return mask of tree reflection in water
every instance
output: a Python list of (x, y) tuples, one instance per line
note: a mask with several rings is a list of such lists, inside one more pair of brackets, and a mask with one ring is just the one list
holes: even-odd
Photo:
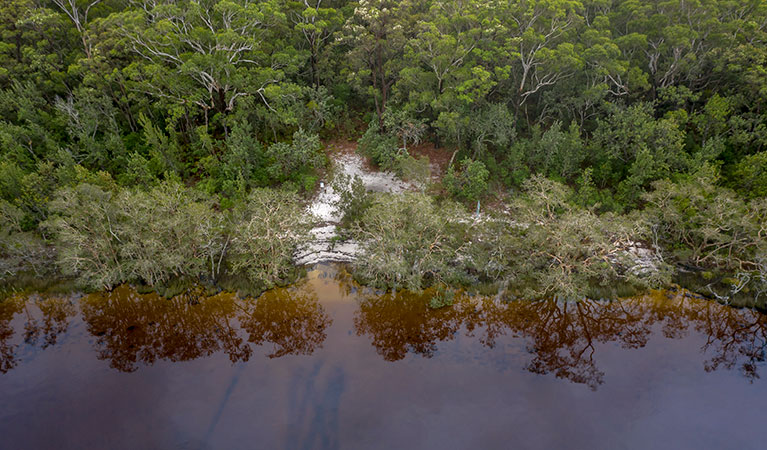
[[(271, 358), (292, 354), (311, 354), (326, 338), (325, 330), (331, 321), (312, 290), (305, 285), (301, 288), (273, 290), (256, 299), (239, 299), (233, 294), (223, 294), (207, 297), (202, 290), (194, 289), (168, 300), (153, 294), (139, 294), (130, 286), (121, 286), (110, 292), (90, 295), (82, 299), (82, 313), (89, 332), (95, 336), (100, 359), (109, 360), (112, 367), (122, 371), (135, 371), (139, 364), (150, 365), (158, 360), (183, 361), (204, 357), (220, 351), (226, 353), (232, 362), (247, 361), (254, 352), (249, 343), (260, 345), (273, 342), (275, 350), (267, 356)], [(248, 334), (247, 341), (241, 330)]]
[(560, 302), (555, 300), (498, 302), (491, 299), (482, 299), (471, 308), (463, 308), (463, 316), (468, 335), (478, 335), (481, 343), (493, 348), (497, 339), (507, 334), (530, 340), (529, 350), (534, 356), (526, 368), (532, 372), (542, 374), (553, 373), (558, 377), (589, 385), (593, 389), (603, 382), (604, 373), (597, 367), (594, 357), (597, 343), (617, 342), (626, 349), (643, 347), (647, 343), (651, 330), (651, 323), (645, 320), (645, 314), (653, 308), (642, 300), (632, 301), (601, 302), (586, 300), (578, 302)]
[[(409, 352), (429, 358), (435, 355), (440, 344), (451, 340), (460, 333), (490, 349), (515, 337), (526, 340), (530, 355), (525, 367), (532, 372), (557, 376), (595, 388), (605, 380), (596, 359), (600, 344), (615, 343), (626, 349), (643, 348), (654, 334), (677, 340), (692, 332), (704, 335), (705, 370), (737, 369), (750, 380), (758, 378), (767, 353), (767, 315), (754, 311), (723, 306), (682, 291), (658, 291), (642, 296), (610, 302), (585, 300), (575, 303), (551, 301), (499, 301), (493, 298), (456, 296), (456, 305), (434, 311), (427, 307), (431, 291), (420, 294), (401, 292), (375, 295), (369, 290), (359, 288), (339, 271), (335, 283), (359, 300), (353, 323), (358, 336), (369, 336), (377, 353), (388, 361), (402, 360)], [(271, 290), (257, 299), (239, 299), (233, 294), (206, 296), (202, 290), (193, 290), (168, 300), (153, 294), (139, 294), (127, 285), (110, 292), (89, 295), (79, 300), (82, 318), (95, 341), (99, 359), (109, 360), (111, 367), (129, 372), (158, 360), (183, 361), (224, 352), (232, 362), (249, 360), (255, 345), (274, 345), (267, 356), (308, 355), (323, 345), (332, 322), (310, 281), (295, 286)], [(19, 345), (41, 350), (56, 344), (77, 312), (77, 302), (71, 297), (36, 296), (8, 298), (0, 302), (0, 374), (16, 368)]]
[(249, 342), (259, 345), (269, 342), (274, 344), (274, 351), (267, 356), (273, 358), (288, 355), (309, 355), (322, 346), (327, 336), (325, 331), (330, 325), (332, 321), (319, 301), (315, 292), (307, 282), (293, 288), (279, 288), (266, 292), (255, 301), (247, 301), (243, 303), (242, 311), (239, 317), (243, 328), (249, 335)]
[(233, 319), (237, 311), (235, 295), (227, 294), (206, 297), (202, 291), (193, 289), (167, 300), (155, 294), (138, 294), (131, 286), (123, 285), (110, 292), (89, 295), (82, 299), (81, 306), (84, 320), (90, 333), (95, 336), (100, 359), (109, 360), (111, 367), (123, 371), (135, 371), (139, 364), (150, 365), (157, 360), (184, 361), (210, 355), (219, 351), (225, 352), (231, 361), (248, 360), (252, 351), (239, 334), (238, 325)]
[(388, 361), (396, 361), (404, 358), (409, 351), (427, 357), (432, 357), (437, 349), (437, 342), (451, 339), (461, 326), (460, 310), (456, 308), (445, 308), (431, 312), (427, 306), (431, 291), (427, 291), (419, 295), (405, 291), (380, 295), (364, 295), (359, 303), (359, 309), (354, 318), (354, 325), (358, 336), (369, 335), (378, 354)]
[(767, 355), (767, 315), (748, 314), (731, 308), (721, 307), (717, 308), (712, 305), (707, 305), (709, 310), (706, 315), (695, 322), (695, 329), (707, 336), (707, 341), (704, 347), (706, 351), (710, 349), (714, 356), (706, 362), (705, 371), (713, 371), (720, 367), (731, 369), (737, 366), (744, 375), (751, 380), (759, 378), (758, 369), (759, 365), (765, 362)]
[(70, 319), (76, 315), (74, 299), (70, 297), (32, 295), (28, 297), (16, 296), (0, 301), (0, 373), (5, 373), (17, 366), (16, 353), (18, 344), (12, 342), (15, 332), (12, 319), (18, 314), (22, 314), (24, 321), (24, 327), (23, 340), (26, 345), (43, 349), (56, 344), (59, 335), (66, 333)]
[(402, 359), (410, 352), (428, 357), (434, 354), (440, 341), (449, 341), (462, 328), (467, 337), (477, 338), (480, 343), (491, 348), (504, 336), (523, 338), (529, 341), (528, 349), (533, 355), (526, 369), (539, 374), (553, 373), (558, 377), (585, 384), (595, 390), (605, 377), (595, 361), (596, 344), (616, 343), (628, 349), (645, 347), (656, 325), (661, 327), (662, 334), (669, 338), (681, 338), (692, 328), (708, 337), (703, 350), (712, 357), (704, 364), (707, 371), (722, 367), (731, 368), (738, 366), (748, 379), (758, 378), (757, 366), (764, 362), (767, 345), (767, 316), (751, 310), (740, 310), (699, 298), (684, 291), (676, 292), (658, 291), (644, 296), (609, 302), (585, 300), (579, 302), (539, 301), (500, 301), (490, 298), (458, 296), (453, 307), (435, 311), (427, 308), (429, 293), (415, 295), (407, 292), (363, 297), (354, 323), (358, 335), (369, 335), (378, 353), (390, 361)]
[(0, 373), (5, 373), (15, 367), (17, 364), (15, 357), (15, 345), (11, 344), (11, 340), (14, 335), (14, 329), (11, 322), (13, 318), (23, 307), (23, 302), (16, 298), (11, 297), (0, 302)]

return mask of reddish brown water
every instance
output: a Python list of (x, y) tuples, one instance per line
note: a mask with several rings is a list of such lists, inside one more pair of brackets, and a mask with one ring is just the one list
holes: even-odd
[(244, 449), (375, 448), (506, 449), (511, 448), (626, 449), (767, 449), (767, 383), (763, 380), (767, 317), (751, 310), (739, 310), (681, 293), (660, 292), (615, 302), (503, 302), (461, 296), (453, 307), (433, 311), (426, 308), (428, 294), (375, 295), (360, 289), (332, 267), (321, 267), (296, 287), (272, 291), (253, 301), (224, 294), (208, 298), (191, 292), (168, 301), (123, 287), (112, 292), (82, 297), (14, 298), (0, 303), (0, 449)]

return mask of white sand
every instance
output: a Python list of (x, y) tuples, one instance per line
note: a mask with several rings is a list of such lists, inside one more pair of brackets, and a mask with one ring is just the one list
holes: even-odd
[[(319, 192), (309, 206), (308, 211), (318, 219), (315, 228), (311, 231), (314, 238), (307, 246), (299, 251), (295, 258), (297, 265), (313, 265), (318, 263), (331, 261), (340, 262), (349, 262), (354, 260), (359, 252), (359, 245), (353, 241), (338, 241), (337, 226), (342, 217), (337, 207), (341, 195), (332, 188), (333, 180), (323, 180), (324, 186)], [(398, 193), (411, 189), (412, 185), (397, 178), (392, 172), (378, 172), (367, 170), (362, 156), (355, 154), (341, 154), (333, 157), (332, 161), (334, 173), (348, 175), (350, 182), (356, 175), (360, 178), (368, 191)]]

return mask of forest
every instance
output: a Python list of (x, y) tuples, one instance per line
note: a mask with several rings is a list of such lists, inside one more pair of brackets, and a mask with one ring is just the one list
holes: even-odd
[[(299, 269), (294, 263), (295, 250), (312, 238), (306, 204), (333, 169), (327, 150), (331, 142), (352, 140), (373, 165), (419, 183), (423, 188), (399, 195), (370, 193), (355, 183), (342, 195), (342, 238), (359, 241), (363, 251), (351, 269), (361, 281), (385, 288), (442, 288), (436, 307), (450, 302), (452, 287), (482, 283), (526, 297), (581, 297), (618, 281), (641, 287), (667, 286), (683, 271), (726, 284), (729, 294), (745, 291), (764, 302), (767, 295), (767, 3), (762, 0), (205, 0), (3, 0), (0, 11), (0, 280), (67, 278), (88, 289), (109, 289), (127, 281), (162, 288), (181, 280), (264, 289), (291, 281)], [(435, 178), (429, 176), (429, 162), (416, 148), (444, 156), (448, 167)], [(646, 249), (652, 268), (643, 270), (627, 249)], [(480, 202), (484, 221), (472, 218)]]

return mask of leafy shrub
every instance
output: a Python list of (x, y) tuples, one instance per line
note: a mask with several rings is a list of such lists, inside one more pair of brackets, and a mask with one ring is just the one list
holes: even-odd
[(452, 306), (454, 302), (455, 298), (455, 291), (444, 287), (439, 287), (436, 291), (432, 297), (430, 298), (428, 306), (432, 309), (440, 309), (448, 306)]
[(503, 153), (499, 162), (505, 170), (496, 175), (508, 184), (519, 186), (532, 172), (562, 181), (571, 181), (580, 172), (580, 168), (586, 157), (586, 151), (578, 126), (572, 122), (568, 130), (562, 130), (562, 123), (557, 121), (551, 127), (544, 131), (537, 125), (532, 128), (530, 137), (518, 139), (507, 149)]
[(239, 122), (233, 125), (222, 155), (218, 158), (211, 156), (203, 159), (203, 166), (209, 177), (204, 181), (206, 190), (211, 193), (220, 193), (229, 198), (244, 198), (249, 190), (254, 187), (267, 185), (269, 181), (269, 176), (266, 170), (266, 154), (254, 133), (250, 124), (246, 122)]
[(116, 198), (117, 205), (121, 205), (114, 231), (119, 237), (117, 244), (124, 280), (141, 280), (152, 286), (168, 282), (171, 278), (188, 277), (197, 277), (206, 273), (205, 249), (213, 248), (210, 240), (216, 240), (218, 235), (205, 232), (212, 221), (216, 220), (214, 211), (210, 203), (195, 198), (194, 194), (177, 182), (165, 182), (148, 191), (134, 190), (126, 190), (119, 193)]
[(118, 179), (123, 186), (148, 186), (157, 181), (150, 168), (149, 160), (148, 160), (136, 151), (128, 157), (125, 172), (119, 175)]
[(380, 194), (375, 197), (373, 203), (364, 213), (361, 220), (352, 228), (352, 234), (361, 244), (363, 252), (353, 266), (354, 273), (361, 279), (374, 285), (393, 289), (404, 288), (417, 291), (439, 280), (452, 280), (457, 275), (456, 268), (452, 263), (462, 242), (464, 225), (459, 220), (467, 215), (459, 205), (448, 203), (437, 205), (432, 197), (416, 193), (395, 194)]
[(83, 285), (92, 288), (108, 288), (127, 281), (141, 281), (151, 285), (165, 283), (172, 278), (201, 276), (206, 273), (207, 252), (214, 248), (210, 241), (220, 237), (207, 231), (214, 218), (214, 212), (210, 204), (195, 199), (189, 191), (177, 182), (164, 182), (149, 190), (126, 190), (116, 193), (104, 190), (91, 184), (81, 184), (75, 187), (62, 189), (50, 206), (55, 216), (45, 225), (53, 231), (59, 251), (58, 262), (64, 275), (76, 276)]
[(491, 175), (493, 180), (497, 180), (507, 186), (514, 186), (518, 187), (531, 175), (530, 170), (524, 160), (522, 152), (520, 150), (519, 140), (518, 142), (501, 155), (496, 158), (491, 155), (484, 159), (487, 168)]
[(732, 178), (735, 186), (739, 193), (745, 197), (751, 199), (767, 197), (767, 151), (763, 151), (746, 157), (738, 163), (734, 170)]
[(422, 156), (417, 159), (408, 154), (403, 154), (399, 156), (397, 172), (402, 179), (413, 182), (420, 186), (423, 190), (426, 187), (429, 181), (431, 174), (430, 162), (428, 156)]
[(26, 270), (31, 270), (37, 277), (52, 272), (53, 255), (52, 250), (37, 233), (23, 230), (24, 212), (4, 200), (0, 199), (0, 281), (11, 278)]
[(278, 181), (284, 181), (289, 179), (298, 180), (300, 174), (304, 174), (311, 170), (322, 166), (324, 162), (324, 156), (321, 151), (322, 145), (317, 134), (312, 134), (300, 129), (293, 134), (293, 140), (290, 144), (281, 142), (271, 145), (267, 150), (266, 154), (270, 161), (268, 171), (273, 180)]
[(648, 204), (643, 215), (653, 231), (653, 239), (679, 261), (701, 266), (746, 269), (752, 269), (758, 266), (757, 258), (767, 251), (767, 243), (764, 238), (767, 228), (767, 201), (762, 199), (748, 203), (737, 197), (733, 191), (716, 185), (717, 174), (710, 168), (676, 184), (666, 179), (653, 183), (653, 190), (642, 197)]
[(413, 117), (408, 111), (402, 109), (398, 110), (389, 107), (385, 112), (383, 118), (384, 127), (388, 133), (398, 136), (402, 143), (402, 149), (406, 151), (408, 143), (415, 145), (420, 143), (427, 128), (422, 121)]
[(95, 288), (107, 288), (126, 280), (119, 254), (120, 239), (115, 229), (119, 222), (119, 208), (113, 200), (113, 193), (90, 184), (81, 184), (73, 188), (66, 188), (59, 191), (56, 198), (51, 204), (51, 210), (54, 215), (45, 226), (53, 232), (58, 250), (58, 262), (63, 274), (77, 277), (84, 286)]
[(590, 166), (583, 171), (581, 175), (576, 181), (576, 190), (572, 198), (573, 203), (581, 207), (588, 208), (593, 208), (599, 211), (607, 212), (608, 211), (616, 212), (621, 210), (622, 206), (615, 201), (613, 193), (607, 189), (601, 189), (596, 186), (593, 179), (593, 169)]
[(485, 153), (488, 148), (494, 150), (504, 150), (516, 139), (515, 121), (512, 113), (504, 103), (492, 103), (484, 106), (478, 111), (472, 110), (441, 112), (433, 125), (437, 131), (445, 140), (461, 149), (472, 150), (475, 158)]
[(269, 287), (283, 280), (293, 268), (292, 255), (297, 245), (305, 239), (309, 223), (295, 194), (262, 189), (254, 190), (246, 202), (234, 212), (219, 212), (210, 201), (201, 200), (194, 192), (175, 181), (165, 181), (148, 190), (125, 190), (111, 193), (88, 183), (60, 190), (51, 205), (53, 217), (44, 224), (54, 234), (56, 246), (59, 250), (58, 263), (64, 274), (75, 277), (84, 286), (95, 289), (108, 288), (124, 282), (141, 281), (154, 287), (181, 278), (198, 278), (215, 281), (226, 266), (228, 274), (243, 273), (258, 287)]
[(143, 130), (144, 140), (149, 149), (149, 168), (154, 176), (159, 176), (167, 173), (182, 174), (184, 167), (182, 163), (182, 151), (177, 141), (176, 137), (173, 132), (169, 135), (165, 133), (148, 118), (143, 114), (139, 114), (138, 121)]
[(473, 269), (483, 274), (487, 279), (512, 288), (520, 295), (534, 297), (558, 296), (569, 299), (581, 298), (589, 293), (594, 285), (609, 286), (622, 282), (642, 286), (658, 286), (668, 281), (666, 268), (645, 275), (631, 272), (632, 264), (631, 256), (619, 252), (642, 236), (642, 230), (617, 216), (609, 214), (598, 216), (592, 211), (572, 206), (567, 200), (573, 195), (568, 187), (537, 174), (524, 183), (524, 193), (509, 204), (510, 215), (479, 222), (472, 229), (472, 241), (464, 261)]
[(229, 266), (232, 273), (244, 273), (252, 284), (264, 288), (268, 288), (285, 283), (295, 271), (293, 256), (297, 248), (308, 241), (311, 222), (297, 196), (290, 192), (266, 189), (255, 189), (249, 196), (247, 200), (236, 212), (235, 223), (229, 258)]
[(94, 168), (115, 171), (125, 156), (125, 144), (122, 138), (118, 122), (118, 112), (111, 98), (95, 89), (81, 86), (72, 93), (65, 99), (57, 98), (55, 105), (61, 121), (67, 123), (66, 130), (69, 138), (68, 147), (78, 158), (81, 163)]
[(570, 180), (578, 173), (586, 155), (578, 126), (573, 121), (567, 131), (563, 131), (561, 122), (556, 122), (541, 135), (539, 140), (530, 147), (531, 153), (527, 156), (528, 166), (536, 172), (544, 174), (549, 177), (565, 180)]
[(450, 194), (454, 197), (461, 200), (470, 201), (476, 200), (487, 191), (489, 173), (484, 163), (480, 161), (476, 161), (466, 158), (461, 163), (460, 168), (457, 172), (451, 165), (443, 179), (443, 183)]
[(397, 137), (392, 135), (386, 134), (381, 132), (376, 121), (372, 121), (366, 131), (358, 142), (358, 147), (361, 153), (370, 158), (373, 163), (385, 170), (389, 170), (396, 171), (398, 167), (398, 158), (402, 151), (398, 145)]
[(341, 174), (334, 181), (333, 189), (340, 194), (338, 202), (335, 206), (341, 214), (341, 220), (343, 225), (347, 227), (359, 222), (367, 210), (372, 204), (373, 199), (371, 194), (367, 190), (361, 178), (355, 175), (351, 182), (348, 175)]
[(26, 173), (15, 163), (11, 161), (0, 161), (0, 198), (5, 200), (11, 202), (20, 197), (21, 197), (21, 187), (22, 181)]
[(611, 105), (609, 117), (599, 120), (590, 147), (590, 156), (595, 167), (594, 178), (599, 186), (614, 186), (618, 197), (624, 205), (631, 207), (636, 206), (644, 189), (653, 181), (669, 176), (673, 172), (685, 171), (692, 163), (685, 149), (686, 134), (673, 118), (655, 119), (652, 105), (643, 103), (624, 108)]

